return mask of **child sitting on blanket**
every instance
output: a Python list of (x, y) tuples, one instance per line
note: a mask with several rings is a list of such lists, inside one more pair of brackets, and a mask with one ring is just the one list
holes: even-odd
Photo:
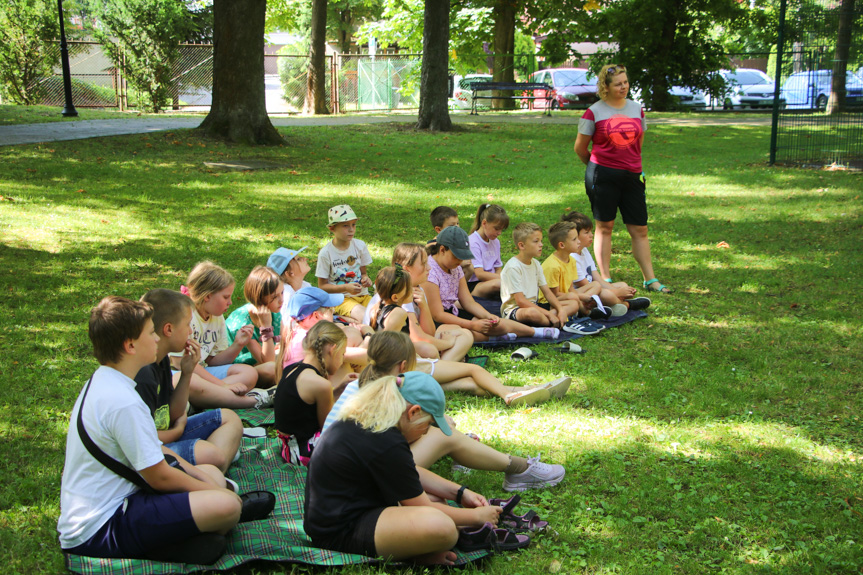
[(258, 381), (258, 373), (253, 366), (232, 363), (254, 333), (252, 326), (245, 326), (238, 331), (232, 344), (229, 340), (224, 314), (231, 305), (235, 282), (233, 276), (224, 269), (210, 261), (202, 261), (193, 268), (187, 279), (187, 285), (181, 287), (181, 292), (189, 296), (194, 304), (191, 323), (191, 337), (197, 341), (201, 349), (201, 362), (195, 369), (190, 386), (190, 404), (199, 409), (228, 407), (233, 409), (268, 407), (272, 405), (272, 392), (254, 389)]
[(600, 289), (598, 294), (604, 306), (619, 306), (617, 310), (613, 310), (613, 315), (622, 315), (628, 310), (639, 310), (648, 308), (652, 300), (645, 297), (635, 298), (636, 289), (623, 282), (610, 283), (601, 277), (588, 248), (593, 240), (593, 222), (589, 217), (579, 212), (572, 211), (561, 216), (561, 221), (573, 222), (577, 226), (580, 251), (572, 253), (577, 265), (577, 275), (575, 284), (579, 291), (587, 293)]
[[(307, 479), (303, 527), (316, 547), (392, 560), (411, 559), (416, 562), (452, 564), (456, 556), (451, 550), (458, 538), (458, 527), (497, 524), (502, 508), (489, 506), (486, 498), (414, 464), (409, 444), (423, 436), (431, 425), (439, 427), (444, 435), (453, 434), (444, 414), (445, 400), (439, 385), (428, 375), (416, 372), (384, 377), (368, 383), (343, 406), (338, 419), (319, 440), (311, 459)], [(440, 500), (452, 500), (463, 507), (451, 507)]]
[(465, 271), (468, 287), (474, 297), (499, 299), (500, 285), (500, 276), (503, 266), (499, 236), (508, 228), (510, 220), (504, 208), (495, 204), (483, 203), (479, 207), (470, 231), (469, 240), (470, 248), (474, 256), (471, 262), (473, 270), (471, 276)]
[[(455, 429), (453, 424), (453, 435), (447, 436), (432, 428), (424, 437), (410, 443), (413, 456), (417, 465), (428, 469), (441, 458), (448, 455), (457, 463), (468, 468), (501, 472), (505, 473), (503, 487), (507, 491), (520, 491), (528, 489), (538, 489), (554, 486), (562, 480), (565, 474), (564, 466), (541, 463), (538, 456), (529, 459), (502, 453)], [(410, 341), (401, 334), (384, 332), (373, 336), (369, 346), (370, 362), (360, 375), (358, 381), (349, 383), (324, 423), (324, 432), (335, 422), (342, 405), (368, 382), (384, 376), (413, 370), (415, 365), (414, 356)], [(569, 377), (549, 387), (554, 387), (556, 395), (563, 396), (569, 383)]]
[[(209, 464), (216, 466), (224, 473), (230, 465), (238, 450), (243, 430), (242, 424), (236, 413), (228, 409), (215, 409), (188, 416), (186, 412), (192, 373), (200, 358), (200, 346), (190, 336), (192, 302), (187, 296), (175, 291), (162, 288), (150, 290), (140, 300), (152, 306), (154, 327), (159, 338), (156, 361), (142, 368), (135, 377), (136, 390), (147, 405), (154, 419), (159, 440), (167, 447), (194, 465)], [(183, 354), (175, 387), (168, 352)]]
[[(518, 254), (510, 259), (504, 267), (501, 276), (502, 317), (534, 326), (541, 326), (536, 336), (556, 339), (560, 336), (557, 327), (565, 328), (570, 316), (577, 315), (579, 307), (578, 302), (569, 300), (561, 302), (548, 287), (542, 267), (537, 259), (542, 253), (542, 232), (538, 225), (524, 221), (513, 230), (513, 239), (518, 249)], [(537, 300), (540, 291), (548, 303), (540, 304)]]
[(372, 284), (366, 270), (367, 266), (373, 262), (365, 242), (354, 238), (358, 219), (351, 207), (345, 204), (331, 207), (328, 213), (328, 229), (334, 238), (319, 251), (315, 274), (318, 280), (318, 287), (331, 294), (343, 294), (344, 302), (335, 310), (336, 314), (350, 317), (359, 322), (363, 320), (365, 309), (371, 298), (367, 290)]
[(432, 318), (436, 324), (451, 324), (471, 330), (475, 341), (513, 340), (519, 337), (543, 337), (556, 338), (553, 332), (540, 331), (515, 321), (504, 319), (492, 314), (476, 302), (468, 289), (461, 266), (463, 261), (473, 259), (474, 254), (470, 250), (467, 234), (460, 227), (452, 226), (443, 229), (438, 235), (436, 243), (427, 247), (430, 257), (428, 279), (420, 285), (427, 296)]
[(252, 335), (233, 363), (241, 363), (254, 366), (259, 376), (259, 385), (270, 387), (277, 382), (275, 375), (275, 358), (281, 338), (281, 310), (283, 301), (284, 285), (275, 271), (265, 266), (256, 266), (250, 273), (244, 284), (244, 295), (247, 303), (234, 310), (225, 321), (229, 339), (232, 343), (244, 327), (251, 326), (253, 330)]
[[(288, 464), (307, 466), (325, 420), (334, 402), (334, 388), (327, 378), (336, 374), (342, 366), (346, 345), (346, 336), (334, 323), (319, 320), (308, 332), (302, 343), (304, 355), (301, 361), (276, 370), (280, 380), (274, 402), (275, 426), (282, 443), (281, 456)], [(342, 382), (343, 384), (355, 378), (351, 378)]]
[[(570, 253), (580, 251), (577, 226), (573, 223), (564, 221), (554, 223), (549, 230), (549, 240), (555, 250), (542, 264), (542, 269), (548, 283), (548, 287), (560, 302), (577, 302), (579, 306), (579, 314), (588, 316), (590, 308), (595, 308), (596, 304), (591, 296), (599, 294), (599, 287), (597, 283), (590, 284), (589, 288), (582, 291), (577, 289), (574, 283), (578, 275), (576, 260)], [(540, 304), (547, 303), (544, 294), (540, 294), (538, 300)]]
[[(292, 298), (288, 309), (291, 325), (283, 345), (284, 349), (282, 359), (276, 362), (284, 367), (303, 360), (305, 354), (303, 342), (309, 330), (320, 321), (333, 322), (333, 308), (341, 304), (343, 300), (342, 294), (329, 294), (318, 288), (309, 287), (300, 289)], [(348, 344), (344, 357), (344, 363), (338, 371), (329, 377), (331, 382), (339, 382), (355, 370), (352, 366), (357, 366), (357, 372), (366, 364), (367, 359), (366, 350), (362, 348), (352, 347)]]
[[(134, 377), (157, 358), (159, 339), (152, 320), (153, 310), (149, 304), (109, 295), (90, 312), (89, 334), (95, 356), (101, 365), (84, 388), (72, 411), (67, 438), (65, 464), (61, 487), (61, 511), (57, 527), (62, 549), (68, 553), (93, 557), (154, 559), (201, 564), (214, 563), (226, 548), (225, 534), (237, 524), (243, 510), (243, 503), (238, 495), (228, 490), (222, 473), (214, 466), (193, 466), (180, 459), (173, 460), (181, 469), (167, 462), (148, 407), (135, 390)], [(110, 469), (92, 454), (94, 449), (105, 454), (157, 492), (149, 493)], [(196, 351), (194, 346), (184, 349), (182, 362), (189, 368)], [(88, 437), (93, 447), (86, 447)]]
[[(448, 206), (439, 206), (432, 210), (430, 217), (431, 223), (436, 235), (435, 237), (427, 242), (427, 247), (435, 244), (437, 240), (437, 235), (444, 229), (452, 226), (459, 227), (459, 218), (456, 210)], [(471, 260), (464, 260), (461, 265), (466, 278), (474, 276), (474, 269)]]

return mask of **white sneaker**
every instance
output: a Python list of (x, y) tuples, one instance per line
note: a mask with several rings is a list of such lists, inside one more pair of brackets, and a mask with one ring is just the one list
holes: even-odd
[(276, 386), (268, 390), (254, 389), (245, 394), (256, 399), (255, 409), (259, 409), (272, 407), (276, 390)]
[(509, 407), (514, 407), (539, 403), (546, 401), (551, 398), (549, 390), (541, 386), (523, 391), (519, 391), (508, 394), (504, 399)]
[(571, 384), (571, 377), (562, 377), (545, 384), (541, 387), (548, 390), (552, 398), (559, 399), (564, 397)]
[(611, 305), (611, 311), (612, 309), (611, 316), (614, 317), (619, 317), (624, 315), (630, 310), (627, 306), (621, 303)]
[(528, 468), (524, 472), (516, 474), (506, 474), (503, 485), (503, 489), (508, 492), (517, 491), (523, 491), (528, 489), (550, 487), (556, 485), (561, 482), (565, 475), (565, 470), (563, 466), (555, 464), (547, 464), (539, 461), (539, 456), (528, 459)]

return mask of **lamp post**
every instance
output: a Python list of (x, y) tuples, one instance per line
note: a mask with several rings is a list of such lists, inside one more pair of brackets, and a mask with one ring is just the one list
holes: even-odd
[(63, 74), (65, 98), (65, 106), (61, 115), (68, 117), (75, 117), (79, 115), (74, 106), (72, 98), (70, 68), (69, 64), (67, 43), (65, 33), (62, 0), (58, 0), (58, 5), (61, 40), (60, 48), (61, 54), (61, 61)]

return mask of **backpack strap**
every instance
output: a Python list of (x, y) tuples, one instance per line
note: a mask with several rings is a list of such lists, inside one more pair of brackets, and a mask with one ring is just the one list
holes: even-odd
[(79, 411), (77, 419), (77, 428), (79, 436), (84, 446), (92, 456), (110, 470), (139, 487), (144, 492), (150, 494), (154, 494), (158, 493), (133, 469), (121, 463), (104, 452), (92, 439), (87, 432), (83, 422), (83, 413), (84, 403), (92, 381), (93, 377), (92, 375), (85, 389), (79, 407)]

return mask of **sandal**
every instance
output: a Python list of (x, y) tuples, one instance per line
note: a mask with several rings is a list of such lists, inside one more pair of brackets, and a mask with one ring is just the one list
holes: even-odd
[(519, 535), (502, 528), (496, 528), (490, 523), (486, 523), (476, 531), (470, 531), (466, 528), (460, 529), (458, 541), (455, 546), (462, 551), (489, 550), (495, 552), (519, 549), (529, 546), (530, 538), (525, 535)]
[(558, 352), (562, 353), (566, 353), (581, 354), (585, 353), (581, 346), (573, 342), (567, 342), (562, 346), (555, 348)]
[(539, 531), (548, 528), (549, 522), (540, 519), (536, 511), (530, 510), (523, 515), (514, 515), (513, 510), (520, 501), (520, 496), (516, 495), (509, 499), (500, 499), (494, 498), (489, 500), (489, 505), (502, 507), (502, 512), (500, 516), (501, 524), (507, 528), (514, 531)]
[(529, 348), (525, 347), (521, 347), (514, 351), (511, 355), (511, 360), (521, 361), (525, 361), (531, 358), (538, 357), (539, 354), (535, 352)]
[(668, 293), (673, 293), (673, 289), (666, 286), (659, 282), (658, 278), (654, 278), (643, 282), (643, 287), (649, 291), (655, 292)]

